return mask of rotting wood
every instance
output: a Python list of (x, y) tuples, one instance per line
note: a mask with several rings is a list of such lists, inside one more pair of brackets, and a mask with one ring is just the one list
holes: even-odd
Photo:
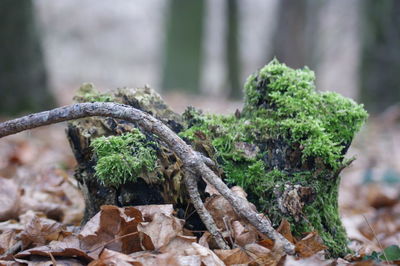
[(203, 161), (193, 149), (180, 138), (169, 128), (161, 122), (152, 116), (132, 107), (125, 105), (113, 103), (97, 103), (80, 103), (53, 109), (51, 110), (29, 115), (19, 118), (1, 123), (0, 126), (0, 138), (26, 130), (65, 121), (94, 116), (100, 116), (117, 118), (136, 123), (145, 131), (156, 135), (170, 147), (182, 161), (185, 168), (195, 172), (216, 188), (230, 203), (236, 212), (247, 220), (262, 233), (275, 241), (275, 246), (282, 249), (288, 254), (295, 254), (295, 246), (275, 230), (266, 216), (256, 212), (251, 209), (248, 201), (235, 195), (226, 185)]

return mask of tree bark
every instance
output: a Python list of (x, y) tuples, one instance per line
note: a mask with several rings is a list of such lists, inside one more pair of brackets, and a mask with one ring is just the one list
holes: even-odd
[(287, 239), (275, 231), (267, 217), (252, 210), (248, 201), (234, 194), (218, 176), (209, 168), (205, 164), (200, 156), (187, 144), (181, 139), (168, 127), (154, 117), (135, 108), (120, 104), (112, 103), (80, 103), (39, 113), (0, 123), (0, 138), (26, 130), (42, 126), (70, 120), (88, 117), (97, 116), (111, 117), (135, 123), (146, 132), (151, 133), (159, 137), (182, 161), (185, 168), (196, 173), (212, 185), (229, 201), (236, 212), (247, 220), (262, 233), (275, 241), (275, 248), (281, 248), (288, 254), (294, 254), (295, 250), (294, 245), (290, 243)]
[(400, 18), (399, 14), (400, 10), (400, 2), (395, 0), (379, 1), (367, 0), (361, 2), (362, 8), (362, 22), (363, 27), (362, 32), (361, 77), (361, 99), (366, 105), (367, 109), (373, 113), (379, 113), (389, 106), (400, 102), (400, 79), (398, 74), (400, 70)]
[(5, 0), (0, 2), (0, 29), (2, 41), (0, 43), (0, 114), (4, 114), (8, 115), (25, 112), (39, 111), (53, 106), (55, 101), (48, 90), (46, 72), (40, 39), (40, 34), (35, 20), (33, 2), (29, 0)]
[(163, 89), (168, 90), (180, 90), (193, 93), (198, 93), (199, 91), (202, 51), (202, 36), (203, 26), (204, 0), (172, 0), (170, 2), (168, 18), (166, 24), (166, 32), (165, 59), (163, 71)]

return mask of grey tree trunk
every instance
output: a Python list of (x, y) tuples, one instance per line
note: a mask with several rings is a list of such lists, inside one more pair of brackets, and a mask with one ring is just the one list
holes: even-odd
[(39, 34), (35, 20), (33, 6), (32, 2), (28, 0), (4, 0), (0, 2), (0, 31), (2, 40), (0, 43), (0, 114), (11, 114), (46, 109), (53, 106), (53, 98), (47, 88), (46, 71), (41, 47)]
[(242, 91), (240, 82), (239, 78), (240, 74), (239, 49), (239, 42), (238, 38), (239, 34), (238, 27), (238, 22), (239, 18), (238, 13), (238, 0), (227, 0), (227, 28), (228, 26), (227, 35), (226, 53), (227, 57), (227, 68), (229, 91), (229, 97), (237, 99), (242, 97)]
[(166, 33), (165, 60), (163, 74), (163, 87), (165, 90), (178, 89), (196, 93), (199, 91), (199, 84), (201, 64), (202, 31), (203, 27), (203, 20), (204, 0), (172, 0), (170, 3)]
[(377, 113), (382, 111), (388, 106), (400, 102), (400, 49), (400, 2), (396, 0), (378, 1), (370, 0), (366, 0), (362, 2), (363, 4), (363, 23), (364, 27), (363, 32), (362, 55), (361, 64), (361, 100), (365, 103), (368, 110), (373, 113)]

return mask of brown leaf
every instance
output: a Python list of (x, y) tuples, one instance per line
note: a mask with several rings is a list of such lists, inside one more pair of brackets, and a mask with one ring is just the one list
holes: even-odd
[(166, 245), (175, 237), (178, 235), (183, 234), (183, 227), (184, 221), (172, 216), (169, 216), (163, 213), (155, 213), (151, 222), (143, 222), (138, 225), (138, 231), (144, 233), (150, 237), (155, 249), (157, 250)]
[(212, 251), (211, 250), (200, 245), (196, 243), (192, 243), (193, 249), (186, 250), (186, 255), (195, 255), (200, 256), (201, 260), (201, 261), (204, 265), (208, 265), (223, 266), (225, 265), (221, 259)]
[(284, 254), (283, 252), (279, 251), (270, 250), (260, 245), (253, 243), (254, 244), (249, 244), (244, 247), (245, 250), (248, 255), (252, 258), (252, 263), (258, 263), (254, 265), (277, 265), (281, 259)]
[[(242, 219), (236, 213), (231, 205), (223, 196), (219, 195), (215, 195), (206, 199), (205, 206), (210, 213), (214, 220), (218, 228), (222, 229), (223, 231), (228, 230), (227, 225), (230, 226), (233, 221), (241, 221)], [(231, 188), (232, 192), (241, 197), (246, 199), (246, 194), (241, 187), (236, 186)], [(249, 206), (255, 210), (254, 204)]]
[(311, 232), (305, 237), (299, 241), (295, 244), (296, 248), (296, 252), (300, 255), (298, 256), (305, 258), (310, 257), (314, 255), (318, 252), (327, 249), (327, 247), (323, 244), (321, 239), (317, 233), (318, 232)]
[(163, 213), (168, 216), (170, 216), (173, 214), (174, 210), (173, 205), (171, 204), (165, 204), (161, 205), (151, 205), (135, 206), (135, 208), (139, 210), (142, 214), (144, 220), (147, 221), (152, 221), (155, 214), (158, 213)]
[(201, 261), (200, 256), (194, 255), (184, 256), (167, 253), (163, 254), (155, 254), (148, 251), (144, 251), (140, 252), (137, 252), (129, 255), (137, 261), (140, 262), (144, 265), (151, 266), (171, 265), (178, 266), (201, 266)]
[(104, 249), (98, 259), (93, 261), (88, 265), (91, 266), (106, 266), (110, 265), (121, 266), (128, 266), (133, 265), (138, 266), (142, 266), (143, 264), (137, 261), (131, 257), (125, 254), (110, 250), (106, 249)]
[(226, 250), (213, 250), (216, 255), (227, 265), (238, 264), (246, 264), (250, 263), (253, 259), (250, 257), (248, 255), (243, 249), (239, 248), (234, 248), (236, 249)]
[(62, 232), (63, 234), (63, 228), (62, 224), (52, 220), (44, 218), (40, 218), (35, 215), (27, 225), (26, 223), (25, 229), (20, 236), (22, 243), (22, 248), (24, 249), (32, 245), (37, 246), (44, 245), (48, 242), (53, 240), (57, 240), (61, 237), (63, 237)]
[(159, 251), (163, 253), (172, 253), (177, 256), (180, 255), (185, 255), (185, 251), (189, 249), (193, 249), (192, 243), (196, 243), (197, 239), (196, 237), (187, 236), (183, 236), (177, 235), (179, 236), (174, 237), (167, 245), (160, 248)]
[(133, 207), (119, 208), (115, 206), (107, 205), (101, 206), (101, 211), (98, 213), (91, 219), (87, 223), (82, 230), (79, 235), (82, 243), (82, 247), (86, 250), (93, 251), (88, 253), (92, 255), (96, 258), (105, 247), (109, 249), (127, 254), (136, 251), (142, 250), (141, 237), (139, 233), (136, 233), (138, 224), (143, 221), (141, 212)]
[(61, 259), (59, 258), (55, 259), (55, 263), (50, 259), (47, 257), (32, 256), (34, 257), (27, 259), (15, 259), (15, 261), (19, 263), (17, 264), (12, 264), (15, 265), (21, 265), (20, 262), (24, 265), (35, 266), (54, 266), (56, 262), (56, 266), (83, 266), (88, 264), (77, 259), (71, 258), (65, 258)]
[(0, 177), (0, 221), (4, 221), (10, 219), (17, 218), (19, 213), (20, 205), (20, 191), (18, 187), (13, 180), (8, 179)]
[(16, 238), (15, 240), (16, 234), (14, 230), (8, 230), (10, 231), (3, 232), (0, 236), (0, 255), (3, 254), (11, 247), (16, 243)]
[(257, 242), (257, 244), (261, 245), (262, 246), (271, 250), (273, 249), (274, 245), (274, 241), (268, 238), (266, 238), (262, 240)]
[(257, 236), (258, 235), (256, 230), (252, 227), (248, 226), (244, 226), (238, 221), (233, 221), (232, 224), (233, 236), (235, 244), (239, 245), (240, 246), (244, 246), (248, 244), (256, 242)]
[(366, 195), (367, 199), (366, 199), (369, 205), (377, 209), (385, 207), (391, 207), (398, 203), (398, 197), (399, 197), (398, 193), (389, 193), (389, 191), (385, 191), (384, 188), (378, 185), (369, 185), (367, 189), (368, 193)]
[(294, 239), (292, 235), (291, 230), (290, 224), (286, 219), (282, 219), (282, 220), (279, 227), (278, 227), (277, 231), (281, 234), (290, 242), (294, 244)]
[(47, 245), (33, 248), (20, 252), (14, 256), (15, 258), (22, 259), (26, 258), (32, 255), (36, 255), (49, 257), (50, 252), (54, 257), (58, 256), (69, 257), (77, 257), (84, 261), (89, 262), (96, 258), (88, 254), (87, 250), (83, 250), (80, 246), (80, 242), (77, 236), (72, 235), (65, 238), (61, 241), (52, 241)]

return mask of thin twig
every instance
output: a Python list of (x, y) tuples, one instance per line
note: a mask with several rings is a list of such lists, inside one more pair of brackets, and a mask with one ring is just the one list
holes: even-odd
[(376, 240), (378, 244), (381, 249), (387, 263), (389, 263), (389, 261), (384, 250), (383, 246), (377, 237), (377, 236), (373, 228), (370, 224), (368, 220), (364, 214), (361, 215), (364, 217), (364, 218), (366, 222), (373, 234), (375, 239)]
[(143, 130), (156, 135), (169, 146), (183, 162), (184, 168), (193, 171), (215, 187), (219, 192), (223, 196), (229, 201), (236, 213), (247, 220), (262, 233), (275, 241), (275, 245), (281, 246), (286, 253), (291, 255), (295, 253), (295, 247), (273, 228), (269, 220), (252, 209), (248, 201), (234, 194), (226, 185), (203, 161), (191, 147), (180, 138), (169, 128), (161, 122), (152, 116), (135, 108), (125, 105), (114, 103), (80, 103), (54, 109), (49, 111), (33, 114), (16, 119), (0, 123), (0, 138), (6, 136), (20, 132), (25, 130), (69, 120), (93, 116), (100, 116), (111, 117), (137, 123)]
[(198, 189), (197, 183), (194, 174), (189, 171), (186, 171), (184, 179), (188, 193), (195, 208), (202, 221), (214, 239), (216, 243), (220, 249), (230, 249), (229, 245), (226, 243), (213, 218), (205, 207), (201, 199)]

